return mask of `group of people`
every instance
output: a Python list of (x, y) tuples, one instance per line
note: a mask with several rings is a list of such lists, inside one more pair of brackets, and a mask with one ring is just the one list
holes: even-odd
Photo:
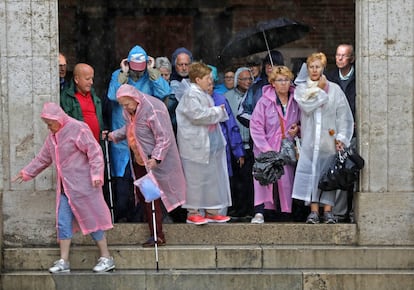
[[(108, 250), (104, 231), (112, 228), (111, 214), (103, 193), (104, 183), (108, 183), (105, 172), (104, 155), (109, 153), (114, 194), (115, 222), (146, 220), (151, 234), (156, 230), (156, 240), (152, 234), (143, 244), (144, 248), (166, 244), (166, 239), (162, 229), (163, 219), (170, 216), (175, 221), (179, 221), (185, 210), (184, 221), (190, 224), (225, 223), (233, 217), (251, 217), (251, 223), (264, 223), (267, 212), (291, 214), (294, 198), (310, 205), (310, 212), (306, 219), (306, 223), (319, 223), (321, 205), (323, 210), (322, 220), (327, 223), (335, 223), (337, 219), (332, 211), (336, 200), (342, 200), (337, 215), (349, 216), (351, 208), (349, 201), (355, 188), (349, 188), (347, 195), (339, 192), (322, 192), (318, 188), (318, 181), (331, 155), (351, 144), (355, 137), (354, 128), (355, 100), (354, 59), (352, 44), (338, 45), (336, 56), (337, 72), (325, 77), (327, 58), (322, 52), (310, 55), (296, 78), (290, 69), (285, 66), (282, 54), (278, 50), (270, 51), (262, 60), (256, 56), (248, 58), (245, 66), (223, 71), (223, 83), (218, 84), (217, 68), (193, 60), (192, 52), (183, 47), (175, 49), (170, 62), (167, 57), (152, 58), (141, 46), (135, 45), (112, 75), (106, 97), (99, 98), (93, 88), (94, 74), (93, 66), (83, 63), (75, 64), (71, 80), (65, 79), (66, 59), (62, 53), (59, 57), (60, 79), (60, 105), (46, 102), (40, 115), (50, 131), (40, 152), (13, 180), (22, 182), (32, 179), (54, 162), (57, 174), (56, 220), (61, 257), (48, 271), (55, 273), (69, 271), (69, 250), (72, 234), (78, 230), (91, 235), (100, 250), (101, 257), (93, 270), (99, 272), (112, 270), (116, 265)], [(282, 139), (300, 137), (301, 141), (300, 157), (296, 165), (284, 164), (284, 175), (273, 184), (264, 186), (252, 178), (252, 170), (255, 158), (263, 152), (280, 150)], [(161, 198), (154, 201), (155, 215), (154, 224), (151, 205), (132, 182), (151, 171), (161, 190)], [(111, 141), (110, 151), (106, 152), (104, 140)]]

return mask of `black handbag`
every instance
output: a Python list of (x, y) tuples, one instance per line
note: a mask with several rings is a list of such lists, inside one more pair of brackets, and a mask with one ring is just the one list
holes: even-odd
[(364, 166), (364, 159), (356, 152), (349, 148), (347, 148), (342, 151), (338, 151), (335, 155), (333, 155), (331, 163), (326, 171), (322, 175), (319, 182), (318, 187), (323, 191), (329, 191), (341, 189), (342, 190), (347, 190), (357, 180), (359, 172)]
[(292, 165), (296, 165), (299, 156), (298, 151), (298, 149), (294, 141), (287, 138), (285, 134), (284, 122), (280, 116), (279, 114), (279, 119), (282, 135), (281, 145), (280, 150), (280, 154), (283, 158), (286, 164)]

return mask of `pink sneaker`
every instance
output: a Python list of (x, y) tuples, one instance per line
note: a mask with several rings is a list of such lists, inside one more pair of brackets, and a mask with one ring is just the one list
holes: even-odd
[(208, 224), (208, 220), (200, 215), (196, 214), (198, 215), (191, 215), (187, 217), (186, 223), (198, 225)]
[(231, 218), (228, 216), (218, 215), (214, 215), (206, 214), (205, 218), (208, 222), (219, 223), (223, 223), (228, 222)]

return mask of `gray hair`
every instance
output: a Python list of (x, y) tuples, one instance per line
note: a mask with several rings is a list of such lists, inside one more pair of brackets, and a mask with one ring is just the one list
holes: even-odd
[(162, 67), (167, 68), (171, 73), (172, 69), (171, 63), (167, 57), (157, 57), (155, 60), (155, 67), (158, 69)]

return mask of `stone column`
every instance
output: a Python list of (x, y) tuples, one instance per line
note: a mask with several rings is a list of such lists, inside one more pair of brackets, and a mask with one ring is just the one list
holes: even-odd
[(401, 0), (392, 1), (384, 0), (358, 0), (356, 4), (356, 54), (357, 72), (358, 122), (360, 150), (367, 163), (362, 173), (361, 192), (357, 196), (357, 218), (361, 244), (393, 244), (410, 245), (414, 244), (414, 226), (412, 221), (414, 216), (414, 169), (413, 148), (414, 56), (414, 2)]
[(3, 229), (1, 238), (5, 244), (17, 244), (35, 241), (46, 235), (54, 233), (54, 199), (53, 189), (55, 181), (53, 172), (50, 168), (44, 172), (33, 181), (21, 184), (11, 183), (11, 179), (23, 166), (29, 162), (40, 149), (47, 131), (45, 124), (40, 119), (40, 112), (45, 101), (58, 101), (59, 97), (58, 64), (58, 21), (57, 0), (48, 1), (20, 0), (12, 1), (0, 0), (0, 118), (1, 122), (0, 155), (1, 162), (0, 171), (1, 216)]

